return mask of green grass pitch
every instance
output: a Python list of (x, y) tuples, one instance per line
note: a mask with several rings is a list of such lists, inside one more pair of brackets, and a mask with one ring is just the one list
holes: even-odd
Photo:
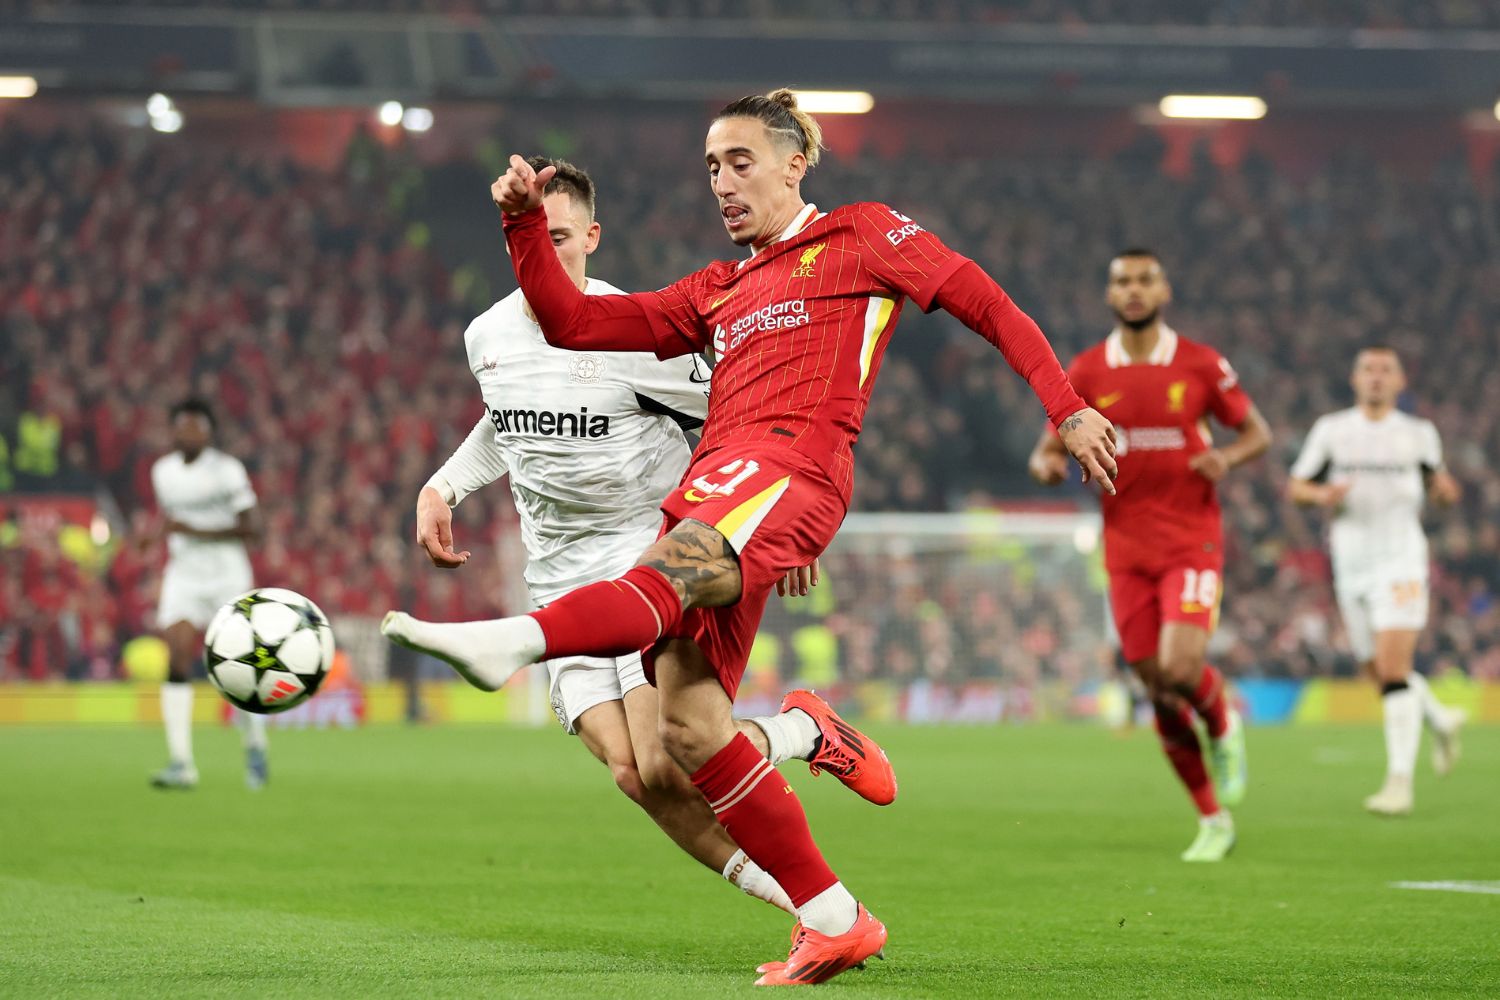
[[(0, 728), (0, 996), (749, 997), (756, 963), (784, 955), (789, 920), (678, 855), (575, 742), (551, 730), (451, 726), (273, 734), (271, 787), (257, 794), (243, 788), (237, 734), (201, 728), (195, 735), (203, 784), (193, 793), (151, 791), (145, 778), (164, 756), (159, 732), (133, 728)], [(1082, 726), (878, 729), (902, 778), (898, 803), (880, 810), (794, 765), (795, 783), (835, 869), (890, 927), (889, 958), (821, 987), (834, 995), (884, 997), (1294, 997), (1500, 995), (1500, 895), (1390, 889), (1392, 880), (1500, 880), (1500, 729), (1470, 731), (1459, 771), (1439, 782), (1422, 763), (1415, 816), (1387, 822), (1363, 815), (1359, 800), (1378, 784), (1384, 755), (1376, 727), (1276, 728), (1251, 731), (1252, 794), (1239, 813), (1240, 847), (1222, 866), (1188, 866), (1175, 859), (1194, 833), (1194, 818), (1148, 731), (1121, 736)]]

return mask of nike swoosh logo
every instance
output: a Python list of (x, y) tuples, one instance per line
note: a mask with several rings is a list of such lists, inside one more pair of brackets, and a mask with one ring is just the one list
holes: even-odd
[(738, 289), (737, 287), (721, 298), (711, 304), (708, 311), (712, 311), (720, 307), (737, 293)]
[(1097, 398), (1095, 402), (1096, 407), (1100, 409), (1105, 409), (1115, 404), (1123, 398), (1123, 392), (1115, 392)]

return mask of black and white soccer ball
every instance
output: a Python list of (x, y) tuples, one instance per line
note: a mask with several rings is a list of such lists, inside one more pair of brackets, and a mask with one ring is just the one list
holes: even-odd
[(327, 617), (312, 601), (293, 591), (281, 588), (257, 588), (224, 605), (210, 622), (205, 637), (205, 665), (210, 681), (228, 701), (245, 711), (263, 714), (282, 713), (314, 695), (332, 664), (335, 646)]

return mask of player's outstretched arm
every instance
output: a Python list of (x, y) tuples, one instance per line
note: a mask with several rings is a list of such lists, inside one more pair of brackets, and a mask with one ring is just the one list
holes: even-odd
[(1052, 348), (1040, 329), (976, 263), (967, 260), (942, 283), (933, 301), (1000, 349), (1013, 370), (1025, 378), (1039, 397), (1058, 432), (1060, 445), (1080, 463), (1085, 481), (1097, 480), (1106, 492), (1114, 494), (1113, 478), (1116, 474), (1114, 426), (1099, 413), (1085, 405), (1068, 380)]
[(457, 569), (469, 560), (470, 551), (454, 551), (451, 509), (467, 495), (500, 478), (507, 470), (505, 459), (495, 444), (493, 428), (487, 416), (480, 418), (452, 455), (420, 490), (416, 507), (416, 541), (437, 568)]
[(1245, 420), (1236, 427), (1237, 438), (1222, 448), (1210, 448), (1189, 458), (1189, 467), (1212, 482), (1217, 482), (1232, 468), (1258, 457), (1267, 451), (1272, 441), (1272, 437), (1269, 425), (1257, 408), (1252, 405), (1249, 409)]
[(544, 188), (556, 170), (552, 166), (536, 172), (521, 156), (512, 155), (508, 172), (492, 184), (491, 198), (501, 210), (503, 226), (516, 278), (549, 344), (567, 349), (635, 352), (650, 351), (663, 358), (689, 353), (701, 347), (673, 334), (665, 317), (652, 322), (657, 293), (599, 296), (586, 295), (571, 281), (556, 256), (542, 203)]

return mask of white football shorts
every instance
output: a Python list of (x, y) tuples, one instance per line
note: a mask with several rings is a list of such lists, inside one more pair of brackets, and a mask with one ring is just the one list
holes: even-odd
[(1353, 654), (1360, 663), (1373, 660), (1375, 652), (1375, 636), (1380, 632), (1394, 630), (1424, 630), (1428, 622), (1429, 606), (1428, 582), (1424, 574), (1398, 579), (1373, 579), (1336, 587), (1337, 599)]
[(209, 579), (175, 570), (169, 565), (163, 575), (157, 614), (158, 627), (164, 629), (184, 620), (203, 632), (220, 607), (253, 588), (253, 578), (248, 574), (233, 573)]
[(625, 694), (647, 683), (639, 653), (613, 658), (567, 657), (545, 661), (551, 683), (549, 693), (551, 705), (561, 725), (569, 735), (577, 735), (576, 722), (584, 712), (600, 704), (623, 699)]

